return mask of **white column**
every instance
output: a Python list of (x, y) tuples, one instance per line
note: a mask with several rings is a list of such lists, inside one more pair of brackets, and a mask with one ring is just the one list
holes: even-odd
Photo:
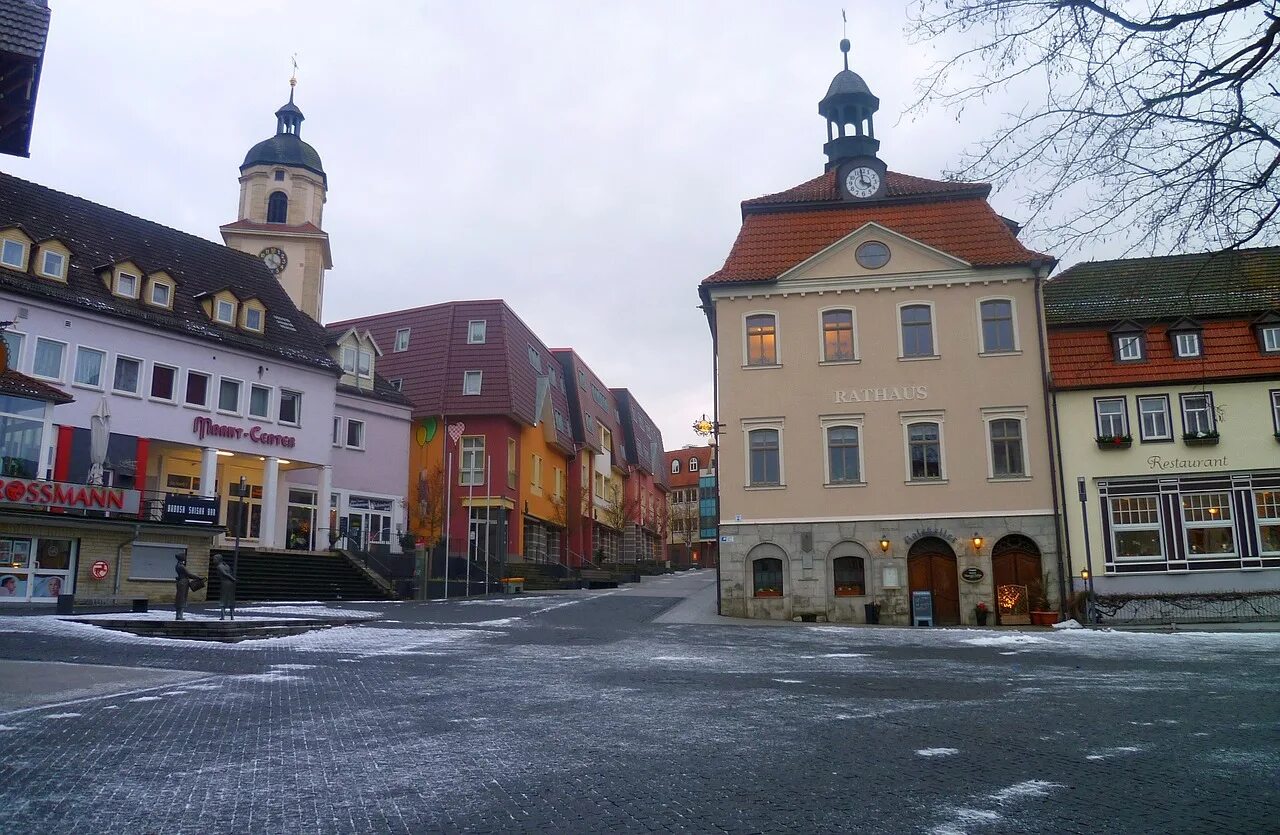
[(266, 458), (264, 465), (264, 472), (261, 525), (259, 542), (262, 547), (280, 547), (276, 537), (277, 526), (279, 466), (279, 459), (273, 456)]
[(202, 449), (201, 466), (201, 486), (200, 495), (207, 498), (216, 496), (217, 466), (217, 449), (212, 447), (206, 447)]
[(332, 465), (322, 465), (321, 470), (316, 509), (317, 517), (315, 527), (315, 550), (326, 551), (329, 547), (332, 483)]

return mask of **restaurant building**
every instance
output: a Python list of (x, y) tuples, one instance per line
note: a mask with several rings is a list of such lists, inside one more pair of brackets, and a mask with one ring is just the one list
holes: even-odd
[(724, 615), (862, 622), (879, 603), (881, 623), (975, 623), (979, 603), (999, 613), (1003, 622), (1025, 622), (1029, 608), (1056, 607), (1060, 586), (1053, 467), (1048, 442), (1039, 288), (1055, 261), (1020, 244), (1016, 225), (991, 209), (987, 184), (932, 180), (891, 171), (880, 158), (872, 120), (880, 102), (846, 63), (818, 107), (828, 124), (826, 171), (799, 186), (742, 203), (742, 227), (722, 268), (702, 281), (700, 291), (714, 339), (718, 392), (721, 595)]
[(1058, 447), (1065, 484), (1064, 509), (1075, 588), (1091, 588), (1103, 598), (1105, 615), (1117, 619), (1193, 620), (1208, 617), (1249, 617), (1260, 604), (1221, 599), (1221, 595), (1280, 595), (1280, 248), (1272, 248), (1082, 263), (1047, 282), (1045, 299)]

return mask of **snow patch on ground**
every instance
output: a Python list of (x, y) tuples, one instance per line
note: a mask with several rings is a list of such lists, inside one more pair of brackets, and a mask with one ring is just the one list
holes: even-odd
[(1057, 789), (1063, 788), (1063, 784), (1039, 780), (1028, 780), (1013, 785), (994, 793), (989, 796), (994, 801), (1001, 804), (1038, 797), (1045, 797)]
[(1056, 630), (1067, 630), (1082, 629), (1084, 628), (1076, 619), (1068, 619), (1068, 620), (1052, 624), (1052, 628)]
[(242, 681), (276, 682), (299, 681), (303, 677), (272, 671), (262, 673), (254, 674), (243, 674), (232, 676), (235, 680)]
[(775, 678), (771, 680), (778, 683), (791, 684), (802, 684), (805, 682), (802, 680), (788, 679), (779, 678)]
[(295, 671), (315, 669), (317, 665), (308, 664), (284, 663), (282, 664), (276, 664), (272, 665), (272, 671)]
[(18, 730), (18, 726), (12, 726), (8, 725), (0, 724), (0, 732), (2, 732)]
[(466, 625), (473, 627), (499, 627), (512, 626), (522, 622), (521, 617), (508, 617), (510, 618), (497, 619), (477, 622)]
[(959, 753), (959, 749), (942, 747), (943, 748), (928, 748), (916, 750), (914, 754), (924, 757), (934, 757), (951, 756)]
[(131, 702), (149, 702), (160, 701), (162, 697), (156, 696), (139, 696), (128, 700)]
[(988, 810), (962, 808), (952, 810), (952, 820), (939, 825), (930, 830), (931, 835), (966, 835), (970, 826), (986, 826), (1000, 821), (1001, 817), (998, 813)]
[(1092, 761), (1101, 761), (1125, 754), (1137, 753), (1143, 750), (1139, 747), (1129, 746), (1118, 746), (1092, 754), (1086, 755), (1086, 759)]
[(517, 597), (510, 597), (483, 599), (465, 600), (456, 601), (451, 605), (466, 606), (498, 606), (529, 607), (539, 605), (554, 598), (547, 595), (528, 596), (522, 595)]
[(995, 635), (962, 639), (962, 643), (973, 646), (1000, 647), (1045, 644), (1049, 642), (1046, 638), (1020, 633), (1012, 633), (1001, 635)]
[(66, 712), (62, 713), (49, 714), (41, 718), (48, 720), (68, 719), (81, 717), (82, 713), (72, 712)]
[(868, 657), (868, 654), (864, 653), (842, 653), (826, 653), (815, 657), (824, 658), (855, 658)]

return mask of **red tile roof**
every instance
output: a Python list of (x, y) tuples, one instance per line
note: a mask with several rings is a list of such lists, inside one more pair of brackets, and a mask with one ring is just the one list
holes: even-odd
[[(699, 478), (703, 470), (709, 470), (712, 466), (712, 447), (708, 445), (699, 447), (688, 447), (676, 450), (669, 450), (664, 453), (665, 466), (669, 476), (669, 483), (672, 488), (681, 487), (696, 487), (699, 483)], [(675, 474), (670, 473), (672, 460), (681, 460), (681, 473)], [(699, 462), (699, 469), (690, 472), (687, 461), (691, 458), (697, 458)]]
[(702, 281), (704, 285), (737, 282), (770, 281), (871, 221), (978, 267), (1013, 266), (1054, 260), (1023, 246), (1005, 222), (983, 198), (961, 194), (953, 197), (942, 195), (931, 201), (888, 202), (880, 201), (864, 204), (834, 203), (830, 206), (764, 212), (749, 210), (744, 203), (745, 217), (739, 234), (723, 267)]
[(0, 393), (60, 404), (72, 402), (74, 398), (59, 389), (11, 369), (5, 369), (0, 374)]
[(317, 234), (324, 234), (323, 230), (309, 221), (295, 225), (276, 223), (261, 223), (242, 219), (220, 226), (219, 230), (245, 230), (273, 232)]
[(1261, 353), (1253, 328), (1248, 320), (1206, 322), (1203, 327), (1203, 357), (1195, 359), (1175, 359), (1167, 333), (1168, 325), (1152, 326), (1146, 332), (1148, 360), (1138, 362), (1120, 363), (1114, 359), (1111, 336), (1106, 327), (1084, 329), (1058, 328), (1049, 330), (1048, 343), (1054, 388), (1079, 389), (1154, 383), (1193, 382), (1270, 377), (1280, 378), (1280, 355)]
[[(929, 195), (969, 193), (986, 199), (991, 189), (990, 184), (954, 181), (944, 181), (922, 178), (891, 171), (886, 171), (886, 197), (890, 198)], [(784, 191), (743, 201), (744, 208), (767, 205), (802, 202), (824, 202), (841, 200), (835, 168), (811, 180)]]

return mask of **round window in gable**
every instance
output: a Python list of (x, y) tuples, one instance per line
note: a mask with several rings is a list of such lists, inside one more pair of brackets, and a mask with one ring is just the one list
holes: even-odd
[(890, 259), (890, 249), (880, 241), (867, 241), (857, 247), (855, 251), (855, 258), (858, 264), (866, 269), (877, 269), (887, 264)]

